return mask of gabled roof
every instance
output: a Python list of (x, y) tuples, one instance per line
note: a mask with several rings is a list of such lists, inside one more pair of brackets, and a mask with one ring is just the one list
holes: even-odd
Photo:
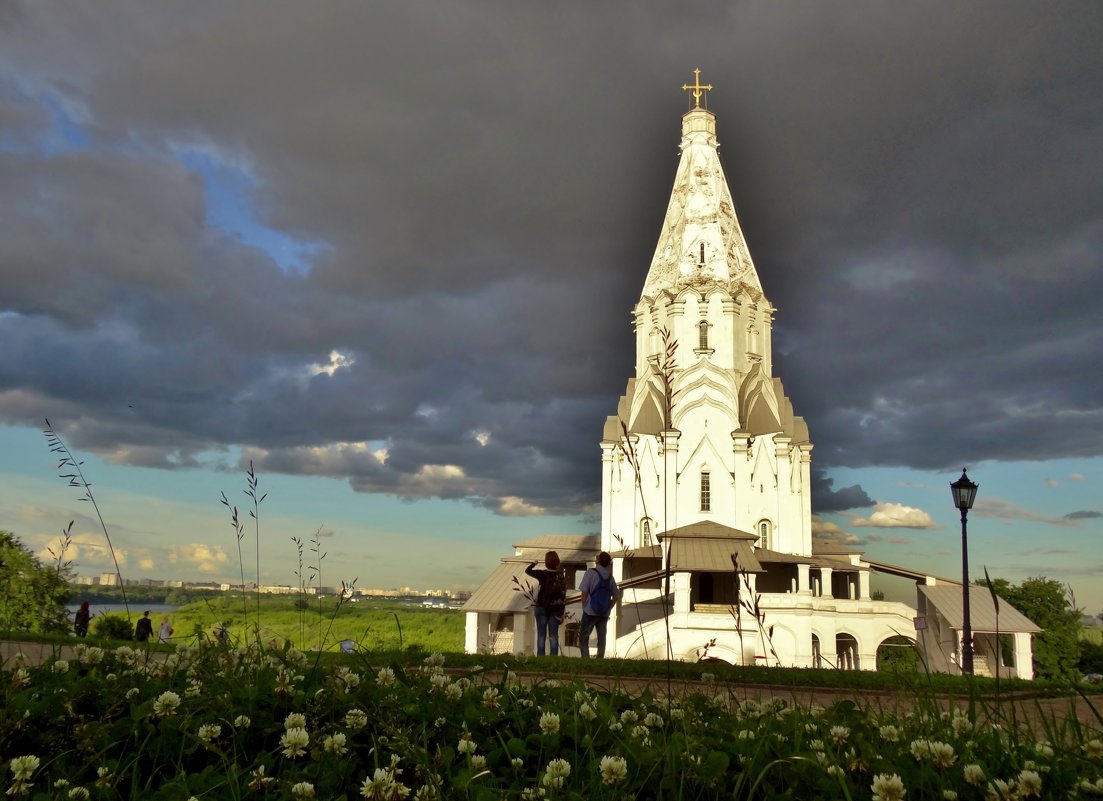
[(514, 544), (514, 548), (543, 548), (547, 550), (556, 550), (560, 548), (575, 550), (592, 550), (596, 552), (599, 548), (599, 535), (573, 535), (543, 534), (531, 537)]
[(759, 537), (755, 534), (743, 531), (709, 520), (703, 520), (656, 534), (658, 540), (684, 538), (727, 539), (737, 539), (757, 541)]
[(744, 540), (731, 538), (726, 539), (698, 538), (683, 537), (671, 540), (670, 561), (671, 570), (675, 572), (735, 572), (736, 568), (732, 557), (736, 558), (740, 571), (751, 573), (765, 572), (756, 557), (750, 544)]
[[(993, 633), (997, 631), (1004, 633), (1036, 633), (1043, 630), (1004, 599), (1000, 597), (998, 620), (995, 606), (988, 588), (970, 585), (969, 597), (971, 630), (975, 633)], [(962, 630), (964, 621), (962, 587), (949, 585), (918, 585), (919, 594), (946, 619), (951, 629)]]
[(682, 117), (681, 155), (667, 211), (642, 295), (652, 298), (664, 290), (673, 291), (682, 283), (715, 281), (725, 285), (742, 285), (761, 296), (761, 285), (735, 212), (734, 204), (717, 151), (715, 116), (706, 109), (695, 108)]
[(536, 583), (524, 573), (525, 569), (532, 561), (511, 557), (503, 560), (472, 594), (462, 607), (466, 611), (489, 612), (511, 612), (522, 611), (530, 606), (530, 600), (523, 592), (514, 590), (518, 585), (514, 582), (515, 578), (524, 585)]

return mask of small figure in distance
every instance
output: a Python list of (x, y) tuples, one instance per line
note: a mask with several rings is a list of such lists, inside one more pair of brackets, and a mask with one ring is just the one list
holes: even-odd
[(221, 622), (215, 632), (215, 638), (220, 645), (227, 645), (229, 641), (228, 623)]
[(605, 653), (609, 615), (618, 598), (618, 588), (611, 572), (612, 560), (610, 555), (604, 551), (598, 554), (595, 567), (587, 569), (579, 586), (582, 597), (583, 611), (580, 635), (581, 658), (589, 658), (589, 640), (592, 629), (597, 628), (597, 658), (603, 658)]
[(88, 600), (82, 601), (78, 610), (75, 614), (74, 623), (75, 635), (82, 638), (87, 636), (91, 618), (94, 616), (91, 614)]
[(135, 640), (142, 642), (148, 642), (153, 635), (153, 626), (150, 617), (150, 613), (148, 610), (144, 612), (144, 616), (138, 620), (135, 629)]
[(559, 556), (556, 551), (548, 551), (545, 556), (545, 569), (536, 569), (537, 562), (533, 561), (525, 570), (526, 574), (536, 579), (539, 584), (534, 611), (535, 615), (537, 635), (536, 656), (544, 656), (546, 644), (550, 645), (550, 654), (556, 657), (559, 653), (558, 631), (565, 612), (566, 582)]
[(158, 628), (158, 642), (163, 643), (167, 643), (174, 632), (169, 616), (167, 615), (163, 617), (163, 618)]

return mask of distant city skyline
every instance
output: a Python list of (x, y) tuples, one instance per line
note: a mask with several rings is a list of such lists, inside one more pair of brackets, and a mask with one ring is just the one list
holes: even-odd
[(77, 570), (101, 571), (112, 564), (95, 514), (58, 475), (39, 428), (47, 416), (84, 464), (128, 578), (172, 574), (239, 581), (238, 544), (220, 493), (240, 507), (244, 574), (257, 574), (244, 471), (252, 461), (261, 479), (261, 582), (292, 582), (299, 562), (293, 541), (321, 530), (324, 581), (473, 588), (512, 543), (538, 535), (596, 533), (602, 428), (633, 365), (632, 309), (659, 236), (676, 160), (685, 84), (699, 67), (717, 121), (724, 171), (765, 292), (775, 306), (775, 370), (810, 430), (817, 531), (887, 562), (959, 577), (961, 532), (948, 487), (965, 465), (980, 489), (969, 527), (971, 568), (1015, 581), (1042, 575), (1067, 583), (1086, 612), (1103, 610), (1103, 392), (1096, 363), (1103, 348), (1102, 106), (1103, 20), (1095, 2), (1069, 0), (1058, 15), (1035, 5), (977, 2), (708, 5), (673, 12), (624, 2), (575, 7), (454, 5), (446, 15), (393, 0), (330, 9), (280, 2), (125, 4), (124, 12), (42, 0), (14, 5), (0, 29), (0, 523), (43, 557), (73, 519)]

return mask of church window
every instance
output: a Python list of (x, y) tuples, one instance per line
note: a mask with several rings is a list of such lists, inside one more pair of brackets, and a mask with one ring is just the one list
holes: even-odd
[(770, 521), (764, 520), (759, 522), (759, 532), (758, 547), (763, 548), (771, 548), (771, 526)]
[(756, 354), (760, 353), (760, 347), (759, 332), (757, 328), (751, 327), (748, 331), (748, 336), (749, 352)]
[(710, 474), (708, 471), (702, 471), (700, 475), (700, 511), (705, 512), (711, 511), (711, 497)]
[(650, 547), (652, 544), (652, 521), (648, 518), (644, 518), (641, 520), (640, 531), (640, 547)]
[(708, 334), (709, 324), (706, 320), (702, 320), (698, 323), (699, 339), (699, 349), (706, 350), (709, 348), (709, 336)]
[(703, 266), (705, 263), (705, 243), (701, 242), (699, 246), (699, 264)]

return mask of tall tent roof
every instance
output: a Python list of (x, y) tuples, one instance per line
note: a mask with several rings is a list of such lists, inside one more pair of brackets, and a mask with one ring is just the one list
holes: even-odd
[(684, 115), (682, 122), (681, 156), (661, 233), (643, 289), (642, 296), (654, 297), (663, 290), (674, 291), (681, 285), (713, 280), (726, 285), (744, 285), (757, 295), (762, 293), (761, 285), (735, 212), (734, 204), (719, 158), (715, 116), (705, 108), (695, 108)]

